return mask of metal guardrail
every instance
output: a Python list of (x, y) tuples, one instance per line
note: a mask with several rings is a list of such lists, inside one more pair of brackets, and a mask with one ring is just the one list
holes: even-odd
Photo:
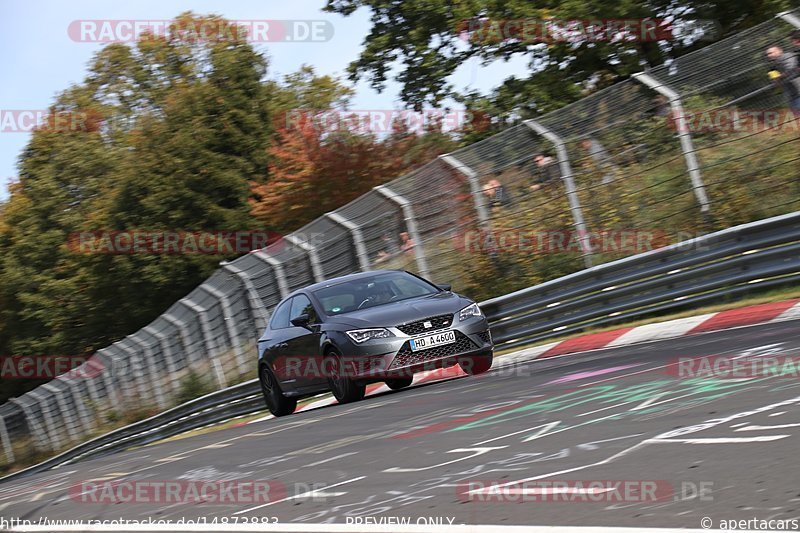
[(99, 457), (135, 446), (141, 446), (154, 442), (188, 431), (266, 409), (258, 381), (254, 379), (201, 397), (149, 418), (118, 429), (83, 443), (47, 460), (30, 467), (0, 478), (0, 483), (54, 468), (90, 457)]
[[(679, 306), (688, 306), (754, 289), (800, 280), (800, 211), (735, 227), (650, 252), (608, 263), (480, 303), (490, 322), (497, 349), (514, 347), (608, 323), (655, 313)], [(134, 446), (140, 446), (187, 431), (265, 409), (257, 379), (212, 393), (147, 419), (111, 432), (75, 447), (42, 463), (2, 478), (0, 482), (39, 472), (88, 457), (96, 457)]]
[(653, 314), (676, 307), (684, 307), (745, 292), (758, 284), (759, 288), (800, 280), (800, 211), (732, 228), (666, 247), (591, 268), (481, 303), (482, 308), (491, 322), (493, 336), (499, 348), (510, 348), (614, 322)]

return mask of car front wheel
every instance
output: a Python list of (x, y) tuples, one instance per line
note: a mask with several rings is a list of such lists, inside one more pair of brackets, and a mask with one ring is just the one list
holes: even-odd
[(267, 365), (264, 364), (260, 366), (259, 379), (261, 387), (268, 409), (274, 416), (278, 417), (292, 414), (296, 408), (297, 400), (293, 398), (289, 398), (284, 395), (276, 378)]
[(341, 356), (336, 350), (331, 350), (327, 355), (330, 359), (330, 370), (328, 378), (329, 386), (333, 395), (340, 404), (355, 402), (364, 398), (366, 390), (366, 385), (357, 383), (347, 377), (347, 373)]

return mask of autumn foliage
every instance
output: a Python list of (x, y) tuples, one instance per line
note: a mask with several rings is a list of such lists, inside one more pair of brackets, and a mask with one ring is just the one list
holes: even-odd
[(322, 127), (313, 120), (313, 112), (290, 124), (281, 123), (276, 129), (276, 139), (268, 150), (270, 157), (270, 179), (265, 183), (251, 182), (252, 198), (252, 215), (267, 226), (280, 231), (294, 230), (316, 218), (345, 204), (372, 188), (423, 164), (454, 147), (454, 142), (442, 129), (440, 124), (434, 124), (422, 133), (411, 132), (403, 123), (395, 123), (392, 132), (382, 140), (374, 133), (364, 133), (358, 124), (340, 125), (333, 131)]

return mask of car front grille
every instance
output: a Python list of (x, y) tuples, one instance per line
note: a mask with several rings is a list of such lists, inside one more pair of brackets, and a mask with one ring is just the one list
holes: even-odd
[(476, 349), (477, 345), (464, 335), (457, 331), (455, 331), (456, 342), (449, 344), (418, 351), (411, 351), (409, 342), (406, 342), (399, 351), (389, 367), (389, 370), (408, 366), (423, 363), (445, 357), (455, 355)]
[(489, 330), (486, 331), (482, 332), (481, 332), (477, 334), (480, 339), (485, 343), (491, 343), (492, 341), (491, 335)]
[[(448, 327), (452, 324), (453, 318), (453, 314), (446, 314), (428, 318), (421, 320), (397, 326), (397, 328), (405, 334), (410, 335), (416, 335), (430, 331), (434, 331)], [(424, 324), (426, 322), (430, 322), (431, 326), (426, 328)]]

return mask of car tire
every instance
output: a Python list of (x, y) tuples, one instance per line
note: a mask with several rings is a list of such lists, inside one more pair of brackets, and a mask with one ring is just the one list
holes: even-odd
[(341, 355), (335, 350), (331, 350), (325, 355), (332, 360), (328, 377), (329, 387), (336, 400), (341, 404), (349, 403), (359, 401), (364, 398), (366, 390), (366, 385), (357, 383), (340, 374), (343, 367), (343, 361)]
[(407, 387), (411, 385), (413, 381), (413, 376), (408, 377), (390, 379), (385, 381), (385, 383), (390, 389), (395, 390), (399, 390)]
[(488, 354), (463, 357), (458, 359), (458, 363), (461, 369), (468, 375), (478, 375), (486, 372), (491, 368), (493, 361), (493, 353)]
[(261, 364), (259, 371), (259, 380), (266, 404), (270, 412), (277, 417), (285, 416), (291, 414), (295, 411), (297, 404), (297, 399), (286, 397), (283, 393), (278, 382), (273, 373), (266, 364)]

